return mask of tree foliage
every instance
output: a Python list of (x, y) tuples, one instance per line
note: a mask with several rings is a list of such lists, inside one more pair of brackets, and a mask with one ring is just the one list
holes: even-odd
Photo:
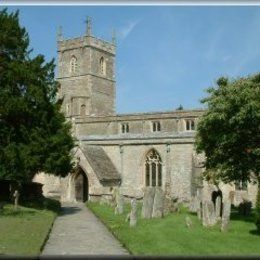
[(46, 63), (43, 55), (38, 55), (35, 57), (31, 58), (31, 50), (29, 50), (29, 36), (25, 29), (19, 25), (19, 11), (9, 14), (5, 8), (0, 13), (0, 179), (13, 180), (20, 182), (31, 181), (36, 172), (43, 171), (56, 175), (63, 176), (67, 175), (72, 167), (70, 150), (73, 148), (74, 144), (70, 131), (70, 124), (66, 122), (64, 116), (59, 112), (60, 108), (59, 103), (55, 101), (58, 84), (54, 78), (54, 60)]
[(227, 182), (238, 180), (239, 181), (248, 181), (253, 172), (259, 180), (260, 136), (260, 74), (239, 78), (235, 79), (221, 78), (217, 80), (217, 86), (207, 89), (209, 96), (201, 101), (209, 107), (198, 123), (196, 139), (196, 148), (197, 152), (204, 152), (206, 157), (205, 166), (205, 173), (206, 177)]

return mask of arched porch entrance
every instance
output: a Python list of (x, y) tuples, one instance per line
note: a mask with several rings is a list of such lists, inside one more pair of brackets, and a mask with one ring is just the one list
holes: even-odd
[(79, 167), (78, 171), (75, 177), (75, 197), (76, 201), (80, 202), (84, 202), (88, 200), (89, 186), (88, 180), (86, 175), (84, 171)]

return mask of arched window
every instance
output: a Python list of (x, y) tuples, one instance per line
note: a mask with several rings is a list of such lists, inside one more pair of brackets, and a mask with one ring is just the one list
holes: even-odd
[(102, 75), (106, 75), (106, 64), (103, 56), (102, 58), (101, 56), (100, 61), (100, 72)]
[(186, 120), (186, 131), (194, 131), (195, 129), (195, 124), (194, 120), (190, 119), (188, 120)]
[(83, 105), (81, 105), (80, 111), (80, 115), (83, 116), (87, 115), (86, 114), (86, 107), (83, 103)]
[(156, 121), (157, 122), (152, 122), (152, 131), (154, 132), (161, 131), (161, 126), (160, 122)]
[(77, 62), (77, 58), (74, 56), (73, 55), (70, 61), (70, 71), (71, 73), (75, 73), (77, 70), (78, 66)]
[(145, 185), (148, 186), (162, 186), (162, 164), (160, 156), (153, 148), (147, 155), (146, 157), (145, 168)]

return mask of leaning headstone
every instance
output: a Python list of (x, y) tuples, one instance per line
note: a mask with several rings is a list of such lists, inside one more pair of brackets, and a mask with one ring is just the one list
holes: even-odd
[(152, 218), (161, 218), (163, 216), (164, 200), (164, 193), (162, 189), (158, 187), (155, 190), (154, 202), (153, 205)]
[(155, 188), (153, 187), (148, 187), (146, 188), (145, 188), (143, 200), (142, 212), (141, 214), (142, 218), (146, 218), (148, 219), (152, 217), (153, 208), (155, 192)]
[(137, 220), (137, 203), (135, 198), (131, 200), (131, 205), (130, 220), (130, 227), (136, 226)]
[(221, 219), (221, 197), (219, 196), (217, 196), (215, 203), (215, 211), (216, 219), (219, 220)]
[(229, 224), (230, 220), (231, 206), (231, 202), (232, 201), (228, 200), (223, 203), (222, 221), (221, 226), (221, 230), (222, 232), (226, 232), (228, 229)]

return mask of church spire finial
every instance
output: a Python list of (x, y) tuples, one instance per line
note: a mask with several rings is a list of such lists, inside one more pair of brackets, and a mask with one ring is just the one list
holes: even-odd
[(86, 34), (87, 36), (91, 36), (91, 19), (88, 15), (87, 17), (86, 24)]
[(57, 35), (57, 39), (58, 41), (62, 41), (63, 40), (62, 27), (63, 26), (59, 26), (58, 29)]
[(112, 31), (112, 42), (115, 46), (116, 44), (116, 32), (114, 28)]

